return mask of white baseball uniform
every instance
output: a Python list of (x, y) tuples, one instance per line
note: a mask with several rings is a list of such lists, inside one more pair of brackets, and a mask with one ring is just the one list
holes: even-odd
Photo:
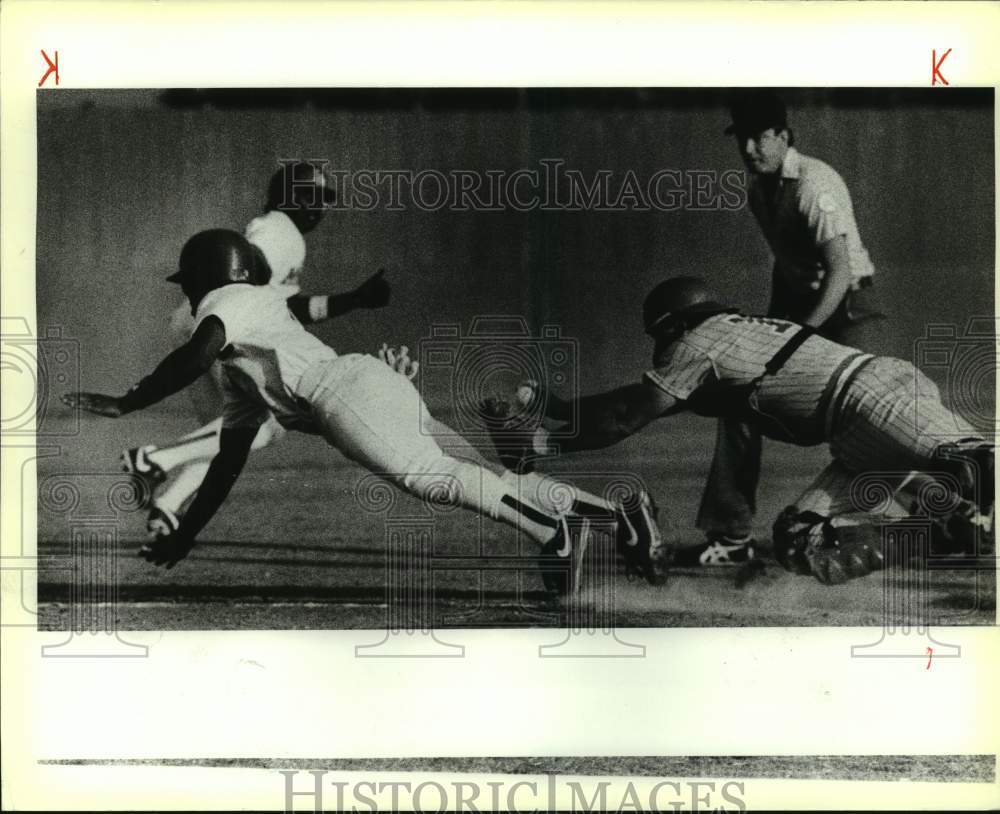
[(224, 406), (221, 414), (223, 428), (257, 428), (273, 416), (283, 427), (319, 435), (353, 461), (423, 499), (453, 503), (511, 525), (542, 544), (555, 535), (559, 520), (522, 504), (503, 480), (482, 466), (445, 455), (423, 422), (428, 412), (412, 382), (372, 356), (352, 353), (342, 356), (308, 332), (288, 310), (283, 293), (270, 286), (231, 284), (208, 293), (197, 307), (195, 323), (213, 315), (223, 323), (227, 339), (222, 355)]
[[(175, 442), (159, 447), (147, 455), (148, 459), (171, 475), (169, 483), (155, 494), (154, 505), (177, 516), (202, 483), (212, 457), (218, 452), (218, 433), (223, 421), (225, 383), (222, 366), (216, 362), (208, 372), (187, 389), (196, 414), (205, 425)], [(261, 250), (273, 273), (267, 287), (260, 288), (277, 293), (273, 314), (281, 323), (293, 318), (288, 312), (285, 300), (300, 291), (299, 281), (306, 254), (305, 240), (290, 218), (282, 212), (270, 211), (252, 220), (245, 229), (245, 237)], [(565, 514), (574, 502), (612, 512), (615, 508), (609, 501), (568, 484), (552, 489), (550, 480), (537, 473), (516, 475), (487, 460), (469, 444), (453, 449), (453, 454), (494, 470), (521, 500), (550, 513)], [(170, 332), (174, 345), (179, 347), (188, 341), (197, 325), (186, 300), (170, 316)], [(285, 430), (280, 421), (271, 414), (261, 425), (252, 448), (259, 449), (283, 437)], [(420, 430), (430, 436), (447, 436), (454, 442), (456, 434), (429, 418), (429, 424)]]

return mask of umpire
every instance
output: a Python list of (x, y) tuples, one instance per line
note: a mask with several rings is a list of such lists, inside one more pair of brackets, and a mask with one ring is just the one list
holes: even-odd
[[(875, 270), (860, 237), (848, 189), (839, 174), (827, 164), (796, 151), (783, 100), (771, 91), (761, 90), (742, 93), (731, 105), (732, 121), (724, 133), (735, 136), (738, 149), (749, 174), (748, 203), (774, 255), (771, 298), (768, 315), (810, 326), (831, 340), (868, 351), (876, 352), (885, 317), (874, 302), (873, 278)], [(679, 559), (687, 564), (722, 565), (742, 562), (754, 556), (753, 523), (761, 454), (761, 435), (738, 421), (723, 418), (719, 423), (713, 460), (698, 515), (698, 525), (706, 534), (706, 543), (683, 552)]]

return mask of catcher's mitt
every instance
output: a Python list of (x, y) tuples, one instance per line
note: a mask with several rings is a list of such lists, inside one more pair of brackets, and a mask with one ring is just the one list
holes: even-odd
[(773, 528), (774, 551), (779, 563), (788, 570), (801, 574), (811, 574), (823, 584), (840, 584), (868, 574), (883, 567), (880, 527), (870, 524), (832, 526), (831, 519), (814, 512), (800, 512), (793, 506), (789, 506), (779, 516)]
[(523, 410), (514, 410), (508, 400), (498, 396), (482, 399), (478, 406), (478, 412), (488, 431), (501, 463), (510, 470), (518, 474), (525, 474), (532, 471), (534, 467), (532, 459), (536, 457), (533, 445), (533, 435), (537, 427), (537, 417)]

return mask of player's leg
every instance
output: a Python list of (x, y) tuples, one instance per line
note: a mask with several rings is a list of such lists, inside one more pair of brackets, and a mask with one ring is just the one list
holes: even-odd
[[(147, 520), (147, 531), (155, 536), (172, 533), (177, 527), (184, 507), (193, 497), (203, 480), (210, 461), (218, 453), (223, 401), (221, 381), (222, 369), (218, 363), (186, 389), (196, 414), (203, 423), (199, 428), (166, 445), (160, 446), (149, 445), (125, 450), (121, 456), (123, 469), (147, 479), (151, 485), (152, 502)], [(259, 430), (252, 444), (252, 451), (262, 448), (285, 436), (285, 431), (272, 416)]]
[(720, 419), (718, 423), (715, 450), (709, 474), (698, 511), (697, 526), (706, 533), (707, 541), (701, 545), (677, 550), (675, 561), (678, 565), (728, 565), (743, 562), (753, 558), (755, 545), (752, 534), (761, 456), (761, 436), (751, 428), (733, 419)]
[(980, 542), (992, 546), (994, 499), (994, 449), (963, 419), (942, 405), (937, 386), (909, 363), (897, 359), (877, 358), (860, 371), (844, 399), (844, 412), (830, 445), (836, 456), (858, 471), (913, 470), (919, 474), (908, 482), (908, 489), (915, 497), (910, 508), (920, 514), (936, 515), (942, 529), (936, 544), (938, 549), (975, 550)]
[[(192, 463), (211, 460), (219, 451), (219, 434), (222, 419), (219, 417), (168, 445), (140, 448), (141, 459), (166, 473)], [(251, 450), (261, 449), (285, 436), (285, 431), (275, 419), (271, 418), (261, 426), (251, 446)]]
[[(607, 535), (622, 556), (627, 576), (638, 574), (654, 585), (658, 583), (671, 559), (674, 547), (665, 544), (659, 525), (659, 512), (654, 502), (645, 490), (630, 483), (610, 481), (605, 486), (605, 497), (599, 497), (565, 481), (534, 471), (512, 471), (504, 469), (500, 476), (521, 499), (550, 513), (587, 518), (594, 533)], [(520, 470), (526, 468), (513, 461), (524, 462), (534, 457), (532, 447), (533, 424), (510, 414), (506, 404), (487, 405), (480, 403), (480, 410), (498, 456)]]
[(595, 519), (605, 519), (613, 515), (618, 509), (617, 504), (572, 485), (537, 472), (518, 474), (508, 469), (500, 463), (484, 456), (480, 449), (442, 421), (425, 411), (421, 424), (422, 431), (434, 438), (447, 455), (483, 466), (501, 478), (520, 499), (544, 511), (557, 515), (571, 513), (589, 516)]
[(346, 456), (373, 472), (392, 480), (411, 493), (428, 500), (442, 500), (474, 510), (517, 528), (539, 543), (548, 541), (558, 527), (558, 517), (527, 506), (500, 477), (482, 465), (445, 454), (432, 435), (424, 430), (421, 417), (427, 410), (413, 384), (373, 358), (374, 357), (341, 357), (330, 364), (326, 373), (308, 399), (313, 403), (325, 437)]
[(431, 435), (421, 430), (421, 416), (427, 410), (412, 383), (372, 357), (341, 357), (325, 365), (323, 375), (302, 394), (313, 406), (324, 437), (345, 456), (414, 495), (432, 503), (461, 506), (519, 530), (540, 546), (543, 559), (542, 575), (548, 589), (562, 593), (579, 585), (580, 571), (589, 536), (585, 526), (574, 541), (567, 518), (543, 512), (518, 499), (500, 477), (483, 466), (445, 454)]

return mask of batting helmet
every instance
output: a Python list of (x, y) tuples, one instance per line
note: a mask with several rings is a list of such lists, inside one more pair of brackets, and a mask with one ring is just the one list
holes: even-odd
[(704, 281), (696, 277), (680, 276), (668, 279), (655, 287), (646, 298), (643, 305), (643, 320), (646, 333), (652, 335), (656, 328), (686, 315), (720, 313), (731, 309), (713, 299), (712, 293)]
[(243, 236), (233, 230), (213, 229), (200, 232), (186, 242), (181, 252), (178, 271), (169, 276), (167, 280), (181, 284), (189, 298), (199, 299), (210, 291), (232, 283), (248, 282), (255, 276), (255, 257), (251, 245)]
[(265, 207), (268, 211), (275, 210), (283, 212), (291, 218), (302, 232), (306, 232), (315, 226), (321, 218), (325, 207), (333, 205), (336, 199), (335, 191), (330, 187), (329, 182), (320, 165), (306, 161), (286, 162), (273, 174), (269, 182)]

